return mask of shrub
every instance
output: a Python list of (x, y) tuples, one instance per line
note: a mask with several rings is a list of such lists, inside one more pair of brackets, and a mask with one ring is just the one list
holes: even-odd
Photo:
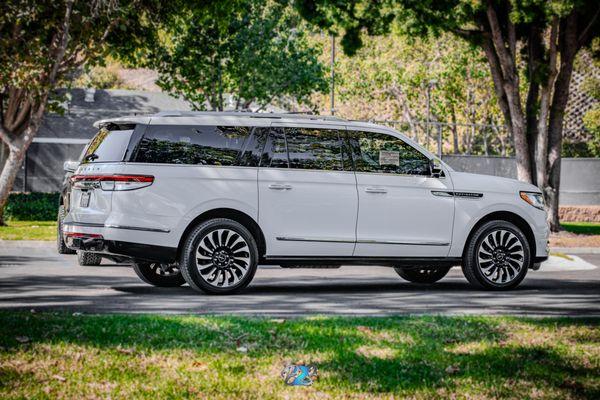
[(19, 220), (23, 221), (32, 220), (39, 220), (52, 221), (56, 219), (60, 195), (57, 191), (53, 193), (10, 193), (8, 201), (5, 210), (5, 218), (11, 220)]

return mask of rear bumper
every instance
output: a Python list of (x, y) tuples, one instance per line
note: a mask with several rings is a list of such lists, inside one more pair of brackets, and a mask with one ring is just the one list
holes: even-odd
[(72, 249), (124, 257), (145, 261), (167, 263), (172, 263), (176, 261), (177, 255), (177, 250), (176, 248), (112, 240), (105, 240), (101, 235), (87, 234), (72, 234), (67, 233), (65, 237), (66, 246)]

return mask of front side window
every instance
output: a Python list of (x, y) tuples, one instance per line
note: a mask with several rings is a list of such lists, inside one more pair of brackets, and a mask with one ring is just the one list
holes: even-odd
[(114, 125), (109, 125), (101, 128), (94, 138), (90, 142), (86, 148), (81, 159), (81, 163), (100, 162), (118, 162), (123, 161), (124, 156), (132, 134), (135, 125), (124, 125), (120, 126)]
[(351, 145), (353, 149), (355, 168), (357, 172), (371, 172), (401, 174), (412, 175), (430, 175), (430, 170), (429, 159), (420, 152), (400, 139), (390, 135), (380, 133), (355, 131), (349, 133)]
[(319, 170), (328, 170), (339, 171), (343, 170), (342, 144), (340, 134), (337, 130), (310, 128), (305, 128), (287, 127), (285, 128), (275, 128), (271, 130), (270, 141), (271, 145), (266, 166), (274, 168), (285, 168)]
[(134, 158), (134, 162), (155, 163), (208, 165), (231, 166), (239, 165), (239, 156), (251, 129), (250, 127), (230, 126), (201, 126), (155, 125), (148, 127), (137, 147)]

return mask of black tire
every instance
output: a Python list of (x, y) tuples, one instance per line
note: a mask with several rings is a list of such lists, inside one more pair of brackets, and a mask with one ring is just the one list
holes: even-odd
[(76, 254), (76, 251), (71, 249), (67, 247), (64, 240), (63, 231), (63, 222), (65, 215), (65, 210), (63, 205), (60, 205), (58, 210), (57, 221), (57, 250), (59, 254)]
[(100, 265), (102, 260), (102, 256), (100, 254), (83, 251), (77, 251), (77, 255), (78, 261), (80, 266), (98, 266)]
[(222, 218), (207, 220), (200, 224), (189, 233), (185, 240), (181, 256), (180, 264), (182, 273), (186, 281), (193, 289), (209, 294), (230, 294), (240, 291), (252, 281), (258, 265), (258, 250), (256, 241), (250, 232), (241, 224), (233, 220)]
[(395, 270), (399, 276), (406, 280), (410, 282), (421, 284), (432, 284), (438, 281), (447, 275), (451, 267), (427, 268), (410, 268), (394, 267)]
[(472, 285), (488, 290), (506, 290), (514, 288), (520, 284), (525, 277), (531, 264), (531, 253), (530, 246), (523, 232), (515, 225), (506, 221), (497, 220), (485, 223), (475, 231), (467, 245), (463, 259), (462, 269), (465, 276)]
[(145, 262), (133, 262), (133, 268), (135, 272), (142, 281), (151, 285), (159, 287), (178, 287), (184, 284), (185, 282), (180, 270), (176, 264), (165, 264)]

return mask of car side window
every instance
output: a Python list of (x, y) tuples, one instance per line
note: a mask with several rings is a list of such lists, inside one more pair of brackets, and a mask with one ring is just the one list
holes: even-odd
[(285, 168), (319, 170), (330, 170), (339, 171), (343, 170), (342, 143), (340, 134), (337, 130), (313, 128), (287, 127), (271, 129), (270, 147), (264, 163), (260, 165), (276, 168)]
[(136, 148), (134, 162), (156, 163), (212, 165), (231, 166), (240, 165), (240, 154), (245, 142), (249, 135), (251, 127), (239, 126), (200, 126), (157, 125), (148, 127)]
[(251, 136), (245, 142), (240, 154), (239, 161), (239, 166), (255, 167), (259, 166), (261, 156), (269, 133), (269, 128), (261, 127), (252, 128)]
[(429, 159), (423, 154), (402, 140), (390, 135), (380, 133), (356, 131), (350, 131), (349, 136), (354, 158), (355, 168), (357, 172), (369, 172), (386, 173), (410, 175), (430, 175), (430, 168)]

